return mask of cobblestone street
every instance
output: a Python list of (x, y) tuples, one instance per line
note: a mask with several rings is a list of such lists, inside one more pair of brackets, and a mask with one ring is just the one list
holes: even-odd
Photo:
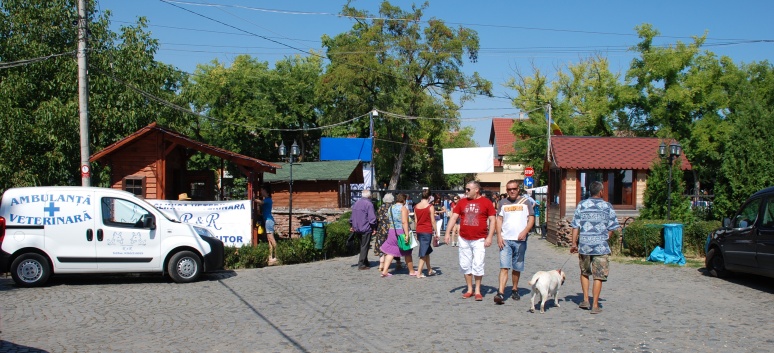
[[(548, 303), (546, 314), (529, 313), (531, 290), (526, 284), (534, 272), (559, 268), (570, 255), (535, 236), (530, 238), (526, 265), (520, 284), (521, 301), (508, 300), (500, 306), (493, 304), (498, 272), (497, 245), (487, 249), (483, 302), (460, 298), (466, 286), (457, 266), (457, 249), (445, 245), (435, 249), (430, 260), (440, 275), (419, 279), (408, 276), (405, 268), (389, 278), (380, 278), (375, 267), (367, 271), (357, 271), (357, 256), (305, 264), (207, 274), (200, 283), (176, 284), (157, 276), (56, 277), (44, 288), (18, 289), (9, 277), (0, 279), (2, 327), (0, 352), (381, 352), (393, 351), (436, 352), (510, 351), (551, 352), (744, 352), (773, 350), (770, 323), (774, 313), (773, 297), (774, 285), (770, 279), (746, 275), (727, 280), (707, 277), (701, 269), (646, 265), (611, 263), (610, 279), (603, 288), (601, 304), (604, 310), (599, 316), (577, 308), (581, 298), (576, 254), (564, 265), (568, 278), (559, 293), (561, 308)], [(371, 257), (373, 267), (378, 259)]]

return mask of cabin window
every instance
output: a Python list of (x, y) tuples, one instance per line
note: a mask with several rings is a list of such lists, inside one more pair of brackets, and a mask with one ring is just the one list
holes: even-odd
[(128, 176), (123, 179), (123, 190), (124, 190), (138, 196), (144, 197), (145, 193), (145, 180), (146, 180), (145, 176)]
[(634, 170), (579, 170), (578, 187), (580, 199), (584, 200), (590, 197), (589, 186), (596, 181), (602, 182), (604, 186), (603, 194), (602, 196), (604, 200), (610, 202), (613, 206), (635, 207), (634, 180)]

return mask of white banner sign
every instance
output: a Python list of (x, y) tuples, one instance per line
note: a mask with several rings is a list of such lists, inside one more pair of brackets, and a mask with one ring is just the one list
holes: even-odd
[(494, 172), (494, 153), (492, 147), (478, 147), (474, 148), (464, 148), (442, 149), (444, 174), (473, 173)]
[(160, 210), (175, 216), (182, 222), (198, 226), (206, 227), (227, 246), (234, 246), (238, 247), (251, 244), (251, 213), (249, 200), (231, 201), (186, 201), (164, 200), (146, 200)]

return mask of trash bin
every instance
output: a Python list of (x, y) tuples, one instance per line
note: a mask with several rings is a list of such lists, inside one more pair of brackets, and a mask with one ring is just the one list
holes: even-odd
[(312, 222), (311, 229), (312, 234), (315, 245), (315, 249), (322, 251), (325, 237), (325, 230), (326, 222)]
[(300, 237), (304, 237), (309, 235), (312, 234), (312, 227), (311, 225), (309, 226), (302, 226), (297, 229), (300, 234)]
[(686, 260), (682, 251), (683, 237), (683, 224), (664, 224), (664, 249), (658, 246), (653, 250), (648, 258), (648, 261), (654, 261), (663, 262), (666, 264), (672, 264), (685, 265)]

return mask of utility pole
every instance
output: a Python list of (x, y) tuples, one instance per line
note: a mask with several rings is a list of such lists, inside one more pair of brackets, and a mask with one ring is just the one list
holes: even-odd
[(77, 52), (78, 72), (79, 98), (80, 134), (80, 142), (82, 186), (86, 187), (90, 185), (90, 173), (89, 158), (90, 154), (89, 149), (88, 110), (88, 86), (86, 41), (87, 43), (87, 22), (88, 20), (86, 8), (86, 0), (78, 0), (78, 48)]
[(546, 106), (546, 113), (548, 118), (547, 121), (547, 152), (546, 161), (550, 163), (550, 152), (551, 144), (550, 146), (551, 134), (552, 113), (551, 109), (552, 109), (550, 102)]
[(379, 115), (377, 109), (373, 109), (370, 115), (370, 127), (371, 149), (371, 160), (370, 164), (371, 174), (371, 189), (374, 190), (379, 189), (376, 185), (375, 168), (375, 164), (374, 147), (375, 143), (374, 132), (374, 117)]

